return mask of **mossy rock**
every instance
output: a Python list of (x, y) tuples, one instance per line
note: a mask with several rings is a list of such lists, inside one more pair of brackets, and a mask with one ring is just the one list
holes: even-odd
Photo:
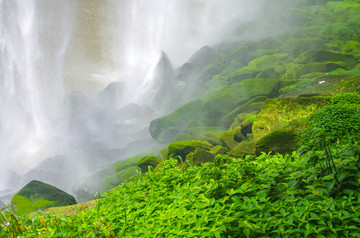
[(336, 75), (329, 74), (320, 76), (306, 84), (303, 85), (295, 89), (283, 94), (282, 97), (296, 97), (314, 95), (321, 96), (321, 95), (325, 96), (329, 96), (333, 95), (337, 93), (350, 92), (356, 92), (358, 87), (360, 86), (360, 75)]
[(241, 131), (241, 127), (236, 127), (234, 130), (228, 131), (225, 132), (220, 135), (220, 139), (225, 147), (229, 149), (230, 150), (234, 148), (242, 141), (246, 139), (242, 134)]
[(345, 62), (346, 64), (346, 69), (351, 69), (355, 67), (358, 63), (358, 61), (350, 54), (345, 54), (343, 53), (324, 50), (311, 50), (306, 52), (305, 52), (298, 57), (295, 61), (296, 63), (305, 64), (311, 63), (326, 62)]
[(325, 49), (325, 45), (323, 40), (322, 39), (308, 38), (304, 37), (306, 38), (297, 38), (286, 40), (280, 48), (280, 51), (289, 53), (293, 57), (297, 57), (301, 54), (307, 51), (312, 50), (323, 50)]
[(180, 133), (187, 133), (188, 127), (189, 129), (189, 124), (196, 125), (204, 125), (208, 119), (201, 114), (202, 109), (204, 104), (202, 100), (195, 100), (187, 103), (174, 111), (174, 112), (168, 115), (154, 120), (150, 122), (149, 131), (152, 137), (161, 143), (167, 143), (172, 142), (175, 137)]
[(286, 154), (290, 154), (294, 151), (298, 149), (299, 145), (299, 139), (297, 134), (293, 132), (283, 131), (285, 130), (278, 130), (280, 131), (275, 131), (263, 137), (259, 140), (256, 142), (255, 149), (255, 155), (259, 155), (263, 152), (267, 153), (271, 152), (274, 154), (278, 153), (281, 154), (285, 155)]
[(113, 165), (114, 170), (114, 174), (115, 174), (129, 167), (137, 166), (139, 161), (144, 158), (150, 156), (156, 156), (160, 157), (162, 155), (158, 152), (161, 151), (158, 147), (154, 147), (147, 150), (141, 154), (132, 156), (124, 160), (118, 161)]
[(106, 190), (110, 190), (110, 189), (114, 188), (122, 183), (124, 183), (130, 181), (130, 178), (136, 175), (137, 175), (137, 170), (138, 166), (131, 166), (119, 171), (117, 173), (107, 177), (103, 180), (103, 183)]
[(140, 168), (142, 172), (142, 173), (146, 173), (148, 171), (148, 167), (150, 166), (154, 168), (161, 162), (161, 161), (162, 160), (155, 156), (149, 156), (144, 158), (139, 161), (138, 160), (138, 165)]
[[(265, 96), (258, 96), (260, 97), (256, 97), (250, 100), (244, 104), (238, 107), (226, 115), (223, 120), (225, 127), (227, 127), (231, 125), (237, 117), (237, 115), (242, 114), (255, 114), (259, 112), (260, 111), (263, 104), (263, 102), (268, 98)], [(238, 120), (239, 122), (239, 117)]]
[(299, 98), (282, 98), (270, 99), (266, 100), (261, 111), (257, 115), (254, 121), (252, 128), (252, 132), (254, 136), (255, 142), (256, 142), (263, 137), (272, 132), (289, 126), (290, 122), (301, 119), (301, 118), (305, 118), (316, 112), (321, 108), (329, 104), (330, 102), (330, 97), (303, 97)]
[(340, 69), (346, 68), (346, 63), (340, 61), (338, 62), (322, 62), (302, 64), (290, 64), (286, 66), (286, 71), (283, 75), (282, 78), (289, 79), (298, 79), (302, 77), (303, 75), (307, 74), (320, 72), (321, 73), (325, 73)]
[(210, 150), (212, 153), (216, 155), (221, 154), (226, 154), (228, 151), (228, 149), (220, 145), (219, 145), (212, 147)]
[(206, 116), (210, 118), (214, 118), (218, 120), (222, 119), (224, 116), (232, 111), (236, 108), (245, 103), (251, 99), (260, 96), (272, 96), (277, 93), (277, 89), (279, 81), (278, 79), (247, 79), (232, 85), (213, 95), (208, 99), (206, 101), (202, 109), (202, 113)]
[(180, 156), (184, 161), (185, 159), (187, 154), (196, 150), (196, 148), (201, 148), (206, 150), (210, 150), (211, 147), (213, 147), (213, 145), (209, 143), (204, 141), (194, 140), (190, 140), (188, 141), (183, 141), (170, 143), (168, 146), (168, 150), (169, 158), (175, 158), (178, 156)]
[(225, 129), (221, 127), (216, 127), (202, 126), (200, 127), (193, 127), (189, 128), (188, 133), (189, 131), (190, 138), (193, 138), (193, 140), (197, 140), (206, 141), (210, 143), (210, 144), (217, 145), (221, 144), (219, 137), (225, 130)]
[(109, 190), (116, 187), (117, 186), (122, 183), (121, 179), (115, 174), (112, 175), (107, 177), (103, 180), (103, 183), (106, 190)]
[(119, 161), (115, 163), (113, 167), (114, 169), (114, 174), (130, 167), (137, 166), (138, 161), (139, 161), (147, 155), (141, 154), (143, 155), (136, 155), (124, 160)]
[(241, 142), (229, 152), (229, 155), (236, 158), (241, 158), (247, 155), (251, 155), (255, 154), (255, 144), (253, 140), (245, 140)]
[(17, 193), (12, 197), (11, 202), (12, 205), (15, 205), (16, 209), (16, 215), (22, 215), (27, 214), (34, 211), (41, 210), (51, 207), (64, 206), (76, 204), (76, 201), (74, 197), (59, 189), (51, 185), (35, 180), (33, 180), (26, 185)]
[(194, 152), (190, 152), (186, 157), (186, 161), (188, 161), (192, 162), (195, 166), (199, 166), (205, 164), (203, 163), (213, 162), (215, 157), (215, 155), (207, 150), (200, 148), (196, 148)]

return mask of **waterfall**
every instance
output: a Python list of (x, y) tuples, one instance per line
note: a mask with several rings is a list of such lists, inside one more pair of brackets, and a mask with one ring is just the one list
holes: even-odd
[[(106, 148), (115, 149), (127, 147), (128, 140), (134, 141), (145, 136), (150, 138), (146, 130), (149, 120), (160, 115), (155, 113), (147, 117), (131, 110), (131, 105), (136, 105), (138, 111), (151, 112), (153, 105), (149, 105), (149, 90), (154, 90), (154, 71), (158, 74), (157, 65), (170, 65), (175, 68), (181, 66), (196, 51), (206, 44), (212, 44), (227, 36), (226, 28), (233, 20), (248, 20), (256, 9), (255, 1), (245, 0), (106, 0), (0, 0), (0, 184), (0, 189), (16, 189), (32, 179), (40, 179), (71, 192), (71, 187), (82, 175), (95, 168), (100, 163), (106, 164), (106, 157), (93, 150)], [(138, 137), (131, 139), (139, 131)], [(169, 69), (170, 75), (173, 69)]]

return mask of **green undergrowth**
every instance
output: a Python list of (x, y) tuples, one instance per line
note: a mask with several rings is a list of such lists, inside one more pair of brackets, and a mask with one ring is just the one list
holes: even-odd
[(325, 173), (319, 165), (309, 166), (307, 155), (301, 155), (295, 152), (291, 155), (273, 155), (263, 154), (256, 158), (249, 156), (242, 158), (230, 158), (225, 155), (218, 155), (213, 163), (207, 163), (200, 167), (186, 163), (180, 168), (176, 159), (169, 159), (156, 174), (152, 169), (143, 176), (134, 177), (132, 181), (121, 185), (114, 189), (102, 194), (94, 207), (78, 211), (76, 215), (64, 215), (40, 212), (32, 216), (17, 217), (10, 215), (2, 217), (3, 222), (0, 226), (0, 237), (169, 237), (360, 237), (360, 220), (358, 216), (360, 201), (359, 144), (333, 147), (332, 152), (338, 173)]

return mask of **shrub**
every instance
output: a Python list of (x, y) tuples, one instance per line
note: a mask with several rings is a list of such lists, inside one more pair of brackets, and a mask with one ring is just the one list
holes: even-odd
[[(312, 149), (317, 150), (322, 149), (321, 144), (325, 143), (328, 144), (345, 144), (349, 142), (349, 140), (360, 141), (360, 127), (359, 123), (360, 119), (360, 105), (351, 105), (335, 104), (323, 108), (316, 113), (310, 116), (308, 123), (308, 127), (302, 131), (301, 135), (302, 139), (301, 144), (303, 145), (303, 149), (308, 150)], [(346, 100), (340, 100), (339, 96), (339, 103)], [(333, 100), (337, 102), (337, 99)]]

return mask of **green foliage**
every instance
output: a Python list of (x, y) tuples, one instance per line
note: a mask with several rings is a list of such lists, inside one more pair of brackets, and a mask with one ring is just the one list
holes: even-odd
[[(319, 150), (323, 149), (320, 142), (323, 140), (325, 144), (345, 144), (349, 142), (349, 140), (360, 141), (360, 105), (348, 105), (337, 104), (333, 105), (327, 106), (310, 116), (307, 128), (301, 132), (303, 150)], [(338, 96), (337, 99), (342, 98)]]
[(340, 93), (342, 94), (337, 94), (331, 98), (331, 104), (339, 104), (343, 105), (350, 104), (360, 104), (360, 96), (359, 94), (351, 93)]
[(102, 194), (95, 207), (79, 211), (73, 215), (57, 215), (50, 213), (37, 213), (30, 217), (16, 217), (10, 214), (4, 223), (0, 225), (0, 237), (174, 237), (350, 237), (358, 237), (360, 233), (357, 209), (360, 205), (360, 186), (359, 161), (360, 149), (358, 145), (354, 145), (340, 148), (334, 155), (334, 161), (338, 168), (338, 183), (334, 178), (334, 174), (322, 175), (320, 166), (309, 167), (307, 157), (295, 153), (285, 156), (263, 154), (256, 158), (249, 156), (239, 159), (231, 159), (226, 156), (216, 156), (214, 163), (208, 163), (201, 167), (187, 165), (179, 168), (176, 158), (165, 161), (162, 169), (156, 173), (149, 171), (146, 175), (137, 177), (134, 181), (122, 184), (117, 188)]

